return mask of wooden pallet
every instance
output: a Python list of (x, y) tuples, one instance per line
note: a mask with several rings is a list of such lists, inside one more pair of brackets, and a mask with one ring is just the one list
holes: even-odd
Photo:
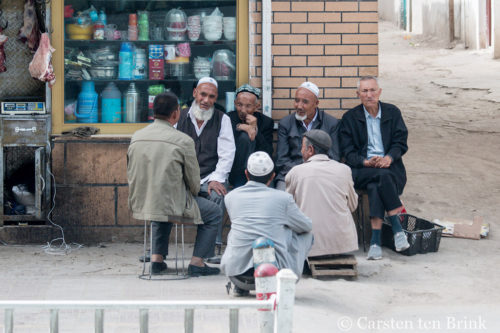
[(357, 275), (357, 261), (354, 255), (337, 255), (326, 258), (309, 260), (309, 264), (312, 274), (312, 278), (323, 277), (337, 277), (341, 276), (356, 277)]

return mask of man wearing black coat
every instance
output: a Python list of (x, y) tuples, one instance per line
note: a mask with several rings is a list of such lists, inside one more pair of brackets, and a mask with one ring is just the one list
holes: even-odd
[(228, 115), (231, 120), (236, 148), (235, 156), (231, 171), (229, 175), (229, 182), (236, 188), (246, 184), (247, 180), (245, 173), (248, 157), (253, 153), (257, 151), (263, 151), (272, 156), (273, 152), (273, 147), (272, 143), (274, 122), (271, 118), (257, 111), (260, 106), (259, 100), (260, 96), (260, 89), (244, 84), (236, 90), (236, 97), (234, 102), (236, 111), (229, 112)]
[(408, 132), (399, 109), (394, 105), (380, 102), (379, 99), (382, 89), (379, 87), (377, 77), (367, 76), (359, 79), (357, 94), (362, 103), (344, 114), (342, 119), (339, 137), (341, 152), (347, 164), (351, 167), (355, 188), (366, 190), (369, 198), (370, 218), (372, 229), (372, 236), (367, 259), (372, 260), (382, 259), (381, 242), (381, 226), (386, 211), (392, 226), (396, 251), (403, 251), (409, 247), (406, 236), (402, 230), (398, 215), (403, 208), (399, 196), (403, 191), (406, 181), (406, 173), (402, 158), (408, 149), (407, 144)]

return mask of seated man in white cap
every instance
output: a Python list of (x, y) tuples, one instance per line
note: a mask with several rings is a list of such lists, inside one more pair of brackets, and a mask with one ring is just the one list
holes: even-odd
[(302, 145), (302, 151), (304, 163), (293, 167), (286, 176), (286, 188), (288, 193), (292, 194), (301, 211), (311, 218), (313, 225), (314, 242), (308, 258), (348, 253), (358, 249), (357, 232), (351, 212), (356, 209), (358, 196), (355, 191), (350, 167), (346, 165), (330, 159), (326, 154), (332, 145), (331, 137), (322, 130), (311, 130), (304, 134)]
[[(195, 148), (200, 169), (201, 186), (199, 196), (204, 197), (218, 204), (224, 212), (224, 197), (227, 193), (227, 180), (232, 167), (235, 154), (235, 145), (231, 122), (230, 118), (222, 111), (215, 108), (214, 105), (218, 96), (218, 87), (216, 79), (205, 77), (199, 80), (196, 87), (193, 91), (194, 100), (190, 108), (183, 109), (177, 124), (177, 129), (189, 135), (195, 141)], [(222, 242), (222, 221), (220, 222), (216, 242), (220, 250)], [(218, 263), (216, 258), (208, 262)]]
[(332, 159), (338, 161), (340, 160), (339, 148), (337, 139), (339, 124), (338, 120), (318, 108), (319, 102), (319, 89), (313, 82), (304, 82), (298, 88), (295, 93), (294, 106), (296, 112), (285, 117), (279, 122), (276, 164), (277, 173), (276, 180), (276, 189), (285, 190), (285, 176), (294, 166), (303, 163), (301, 151), (302, 143), (302, 137), (304, 133), (313, 129), (319, 129), (324, 131), (330, 135), (333, 143), (328, 152), (328, 156)]
[(303, 266), (313, 240), (311, 232), (312, 225), (311, 220), (300, 211), (292, 196), (288, 193), (268, 187), (275, 175), (273, 161), (267, 153), (260, 151), (250, 155), (245, 173), (248, 181), (245, 185), (234, 190), (226, 196), (225, 201), (227, 210), (232, 222), (231, 229), (229, 233), (227, 247), (222, 258), (221, 267), (228, 277), (251, 274), (253, 267), (252, 245), (253, 241), (260, 237), (265, 237), (273, 241), (275, 245), (276, 260), (279, 269), (286, 268), (292, 269), (299, 278), (302, 274)]

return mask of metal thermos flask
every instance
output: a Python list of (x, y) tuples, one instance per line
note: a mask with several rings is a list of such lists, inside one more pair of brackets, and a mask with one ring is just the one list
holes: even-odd
[(136, 90), (135, 83), (131, 83), (128, 89), (125, 94), (125, 99), (124, 103), (125, 107), (125, 113), (124, 122), (131, 123), (136, 123), (141, 121), (141, 112), (140, 97), (138, 91)]

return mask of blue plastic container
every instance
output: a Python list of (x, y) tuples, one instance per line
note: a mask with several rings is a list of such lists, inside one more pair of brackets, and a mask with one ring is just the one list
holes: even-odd
[(93, 81), (82, 81), (82, 90), (78, 96), (77, 105), (77, 110), (75, 113), (78, 123), (98, 123), (98, 95), (95, 90), (95, 86)]
[(102, 93), (101, 123), (121, 123), (122, 119), (121, 114), (122, 114), (121, 103), (121, 93), (120, 91), (113, 82), (110, 82), (105, 88)]
[(133, 46), (129, 43), (126, 42), (121, 44), (121, 48), (119, 54), (119, 79), (124, 80), (132, 80), (133, 76), (133, 69), (134, 65), (133, 60)]

